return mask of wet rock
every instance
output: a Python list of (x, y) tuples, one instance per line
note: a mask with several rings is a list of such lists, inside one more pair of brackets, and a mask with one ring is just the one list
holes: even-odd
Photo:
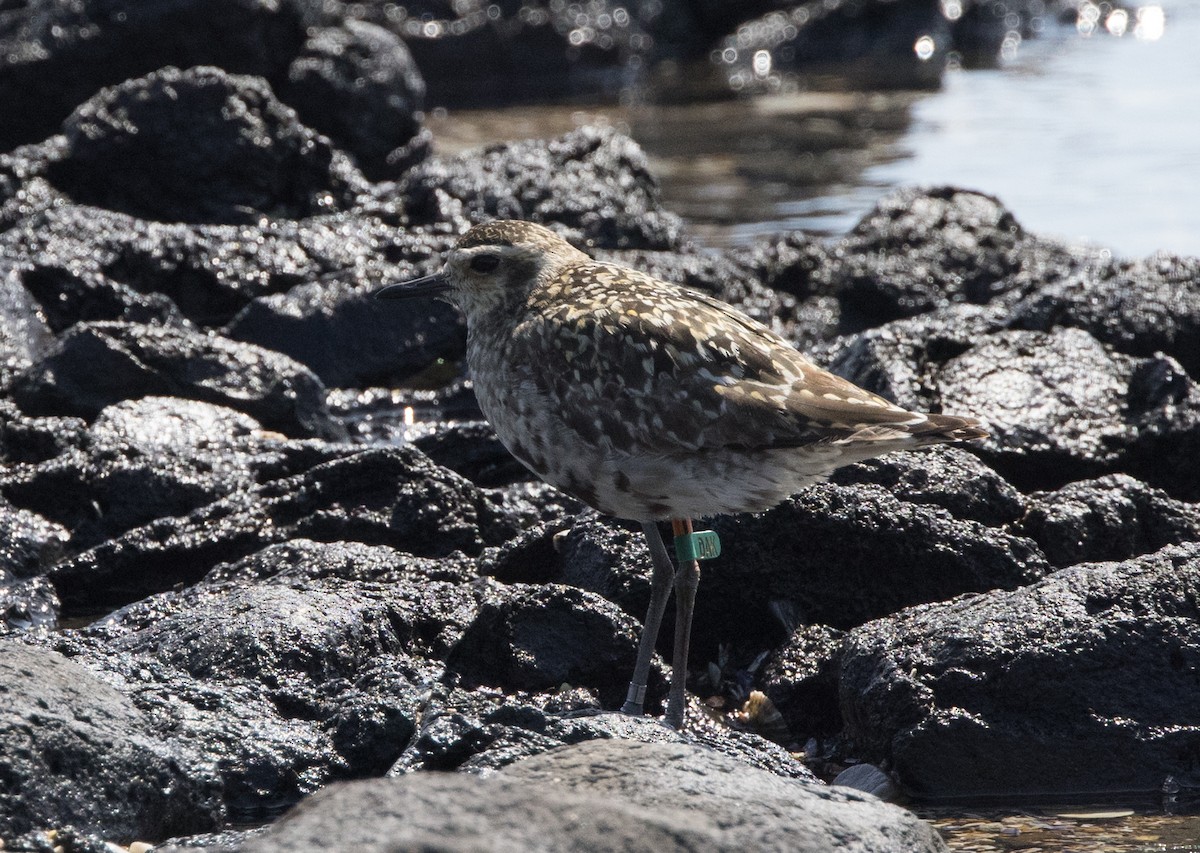
[[(567, 550), (567, 531), (582, 523), (574, 518), (577, 513), (567, 518), (542, 520), (521, 531), (517, 536), (497, 547), (484, 552), (478, 560), (480, 574), (495, 578), (503, 583), (546, 583), (563, 581), (569, 578), (568, 567), (575, 566), (581, 577), (586, 577), (585, 561), (576, 559), (571, 555), (563, 556), (561, 552)], [(609, 575), (601, 569), (594, 583), (575, 583), (574, 579), (567, 581), (579, 586), (592, 589), (603, 595), (599, 584)], [(634, 570), (634, 574), (649, 565), (648, 561)], [(587, 542), (587, 537), (577, 536), (575, 542)], [(636, 560), (636, 554), (630, 556)]]
[(301, 538), (330, 542), (343, 540), (390, 546), (421, 556), (445, 556), (458, 549), (475, 555), (487, 544), (495, 544), (514, 535), (513, 522), (501, 514), (479, 490), (410, 447), (355, 451), (315, 466), (301, 474), (269, 481), (250, 491), (238, 491), (182, 517), (161, 518), (57, 564), (51, 575), (66, 606), (88, 612), (129, 602), (180, 583), (193, 583), (218, 564), (240, 559), (271, 544)]
[(160, 397), (148, 397), (104, 408), (87, 434), (84, 444), (39, 464), (13, 466), (0, 473), (0, 493), (19, 505), (43, 512), (70, 531), (70, 551), (79, 552), (160, 517), (183, 515), (233, 492), (255, 488), (261, 478), (284, 476), (312, 467), (315, 458), (346, 454), (316, 443), (286, 442), (281, 437), (263, 432), (257, 422), (243, 413), (199, 401)]
[(80, 447), (85, 441), (87, 425), (82, 419), (63, 417), (36, 418), (24, 415), (8, 400), (0, 399), (0, 461), (8, 464), (40, 462), (58, 455), (73, 447)]
[[(442, 665), (476, 611), (476, 597), (469, 585), (435, 580), (406, 570), (402, 554), (390, 565), (358, 562), (359, 553), (345, 549), (340, 555), (350, 574), (368, 577), (381, 568), (380, 580), (355, 580), (314, 571), (302, 563), (247, 586), (241, 579), (208, 582), (141, 601), (60, 642), (118, 680), (132, 702), (155, 721), (158, 730), (220, 768), (226, 807), (238, 819), (264, 818), (333, 779), (384, 771), (397, 758), (411, 734), (428, 685), (440, 677)], [(257, 555), (258, 562), (286, 562), (287, 552)]]
[(1051, 489), (1070, 481), (1122, 469), (1181, 496), (1194, 487), (1163, 461), (1195, 445), (1200, 417), (1200, 392), (1179, 366), (1165, 355), (1143, 360), (1113, 352), (1082, 330), (1065, 328), (1046, 333), (1012, 331), (989, 335), (943, 366), (938, 378), (940, 397), (945, 410), (977, 415), (986, 421), (992, 436), (976, 446), (983, 458), (1017, 487)]
[(815, 343), (832, 340), (839, 335), (860, 331), (865, 322), (839, 300), (833, 279), (837, 261), (824, 242), (799, 232), (762, 237), (745, 248), (731, 250), (726, 255), (749, 276), (750, 287), (744, 295), (729, 291), (728, 285), (719, 292), (723, 298), (765, 323), (762, 309), (778, 302), (778, 308), (772, 308), (769, 315), (784, 322), (781, 332), (806, 351)]
[(0, 836), (10, 838), (25, 832), (67, 824), (111, 838), (160, 840), (169, 836), (212, 830), (224, 819), (219, 786), (211, 767), (195, 762), (175, 741), (158, 736), (150, 719), (132, 705), (127, 697), (84, 667), (60, 655), (5, 639), (0, 644), (0, 769), (7, 781), (0, 793)]
[(295, 219), (348, 208), (367, 184), (345, 155), (298, 121), (294, 113), (276, 100), (269, 86), (259, 78), (232, 76), (215, 67), (195, 67), (183, 71), (169, 67), (105, 90), (80, 106), (64, 123), (65, 151), (48, 165), (46, 180), (77, 202), (122, 212), (144, 219), (171, 222), (252, 223), (264, 215)]
[[(428, 372), (435, 373), (440, 382), (438, 388), (381, 388), (358, 390), (332, 389), (327, 397), (331, 410), (353, 435), (368, 443), (397, 443), (435, 431), (443, 424), (454, 424), (461, 421), (483, 421), (471, 381), (462, 376), (458, 365), (451, 365), (440, 373), (435, 366)], [(412, 424), (406, 423), (411, 413)]]
[[(542, 548), (538, 552), (526, 551), (536, 559), (528, 561), (530, 566), (544, 565), (540, 571), (550, 574), (552, 565), (562, 574), (563, 581), (602, 595), (639, 620), (645, 619), (650, 597), (650, 577), (654, 570), (641, 525), (604, 517), (589, 509), (581, 512), (561, 534), (557, 525), (547, 525), (543, 534), (552, 545), (552, 552)], [(668, 636), (665, 626), (660, 636)], [(545, 565), (540, 559), (549, 558)]]
[(1119, 560), (1154, 551), (1168, 545), (1200, 541), (1200, 506), (1172, 499), (1166, 494), (1126, 475), (1117, 474), (1091, 480), (1074, 482), (1056, 491), (1035, 493), (1028, 498), (1029, 507), (1016, 529), (1037, 542), (1053, 565), (1063, 567), (1087, 561)]
[(982, 303), (1012, 287), (1031, 239), (996, 197), (950, 187), (927, 190), (910, 189), (892, 193), (880, 201), (834, 249), (841, 262), (833, 273), (841, 298), (864, 317), (878, 322), (914, 316), (954, 300)]
[(842, 468), (831, 474), (830, 481), (838, 485), (867, 484), (880, 485), (905, 502), (941, 506), (957, 518), (974, 520), (991, 527), (999, 527), (1017, 521), (1025, 511), (1025, 499), (1016, 489), (964, 447), (938, 446), (918, 451), (902, 451)]
[(811, 737), (829, 735), (840, 731), (842, 723), (838, 701), (838, 675), (840, 668), (843, 632), (823, 625), (804, 625), (795, 629), (784, 645), (774, 651), (764, 666), (761, 680), (763, 692), (770, 698), (782, 716), (791, 738), (802, 743)]
[(528, 6), (437, 0), (404, 9), (399, 16), (384, 6), (348, 4), (350, 14), (363, 15), (395, 31), (407, 43), (428, 83), (430, 101), (440, 104), (471, 105), (556, 101), (585, 94), (614, 96), (637, 78), (641, 57), (648, 56), (655, 43), (642, 25), (643, 7), (636, 5), (623, 6), (608, 0), (595, 0), (589, 4)]
[(156, 293), (145, 294), (96, 272), (82, 272), (54, 265), (43, 256), (42, 262), (20, 272), (21, 282), (40, 305), (50, 327), (57, 334), (79, 322), (118, 320), (147, 324), (186, 325), (187, 321), (169, 297)]
[(844, 486), (826, 485), (806, 489), (764, 514), (713, 518), (711, 527), (720, 533), (724, 554), (706, 564), (695, 611), (699, 635), (768, 648), (778, 644), (783, 631), (768, 615), (784, 604), (797, 621), (846, 629), (916, 603), (941, 600), (969, 591), (1019, 587), (1039, 579), (1049, 567), (1034, 542), (970, 520), (959, 519), (940, 507), (903, 501), (876, 485)]
[[(969, 591), (1018, 587), (1042, 576), (1049, 566), (1034, 542), (973, 521), (958, 519), (941, 507), (903, 502), (878, 486), (822, 486), (807, 488), (767, 513), (713, 518), (703, 525), (719, 532), (723, 555), (704, 564), (696, 603), (692, 661), (716, 660), (722, 642), (755, 652), (779, 646), (798, 624), (820, 623), (843, 630), (916, 603), (939, 600)], [(641, 532), (595, 516), (583, 516), (562, 540), (563, 581), (594, 590), (640, 620), (644, 617), (649, 597), (649, 559)], [(669, 607), (660, 639), (669, 644), (674, 616)]]
[(1182, 474), (1200, 444), (1200, 391), (1175, 359), (1162, 355), (1142, 359), (1115, 352), (1081, 329), (1060, 327), (1049, 332), (1001, 331), (1002, 311), (974, 306), (954, 306), (919, 317), (890, 323), (866, 332), (846, 344), (830, 362), (834, 371), (911, 409), (972, 415), (983, 419), (992, 437), (972, 445), (973, 451), (1006, 480), (1023, 491), (1056, 489), (1071, 481), (1122, 470), (1187, 501), (1200, 497), (1194, 477)]
[(657, 182), (651, 174), (643, 151), (630, 139), (611, 130), (588, 126), (551, 140), (529, 140), (498, 145), (448, 158), (432, 158), (412, 169), (396, 187), (414, 222), (452, 222), (458, 231), (464, 231), (472, 224), (496, 218), (512, 218), (559, 224), (578, 233), (586, 244), (615, 248), (674, 249), (680, 245), (682, 225), (678, 217), (661, 209)]
[[(399, 383), (439, 359), (459, 359), (465, 354), (465, 325), (457, 311), (443, 301), (431, 299), (407, 300), (394, 308), (373, 298), (372, 287), (358, 287), (346, 282), (312, 282), (296, 286), (286, 293), (260, 297), (249, 304), (225, 327), (225, 334), (234, 339), (246, 341), (283, 353), (308, 367), (329, 387), (364, 387)], [(415, 271), (397, 274), (396, 281), (419, 277)]]
[(438, 425), (425, 434), (412, 437), (412, 443), (440, 464), (484, 487), (499, 487), (530, 479), (533, 475), (526, 467), (512, 456), (499, 440), (490, 424), (481, 420)]
[[(6, 31), (0, 43), (0, 53), (4, 58), (4, 74), (0, 76), (0, 101), (12, 107), (0, 135), (0, 150), (45, 138), (77, 106), (103, 86), (118, 84), (167, 66), (215, 65), (236, 73), (269, 76), (280, 73), (304, 42), (304, 28), (297, 5), (231, 0), (149, 0), (121, 8), (119, 15), (104, 3), (87, 0), (69, 7), (37, 3), (6, 9)], [(51, 79), (59, 82), (51, 88), (41, 84)]]
[(635, 660), (640, 627), (635, 620), (598, 595), (574, 587), (549, 584), (533, 587), (496, 585), (485, 592), (478, 613), (449, 658), (447, 667), (468, 686), (487, 685), (529, 691), (547, 690), (563, 684), (583, 685), (597, 690), (603, 707), (616, 708), (623, 702)]
[(37, 415), (74, 415), (92, 418), (108, 405), (145, 396), (177, 396), (229, 406), (254, 417), (266, 427), (289, 435), (337, 437), (342, 434), (329, 416), (324, 399), (324, 387), (310, 371), (285, 356), (254, 346), (178, 328), (115, 322), (81, 324), (66, 332), (48, 355), (14, 380), (13, 398), (25, 412)]
[(6, 387), (14, 375), (27, 368), (47, 351), (53, 343), (53, 337), (36, 301), (22, 284), (19, 269), (5, 262), (0, 262), (0, 388)]
[(517, 522), (521, 530), (529, 530), (541, 524), (555, 524), (565, 528), (571, 520), (586, 508), (579, 501), (540, 481), (530, 479), (487, 490), (489, 496)]
[(1040, 331), (1066, 327), (1084, 329), (1097, 339), (1121, 353), (1150, 358), (1161, 351), (1175, 358), (1192, 377), (1200, 376), (1200, 260), (1160, 254), (1137, 262), (1115, 262), (1041, 287), (1011, 308), (1006, 321), (1011, 328)]
[(894, 801), (900, 793), (892, 779), (880, 769), (871, 764), (856, 764), (839, 773), (832, 783), (833, 785), (848, 787), (869, 793), (885, 801)]
[(64, 528), (32, 512), (15, 507), (0, 497), (0, 572), (6, 572), (17, 577), (31, 577), (42, 574), (63, 556), (64, 548), (68, 535)]
[[(881, 199), (847, 236), (830, 247), (833, 263), (821, 264), (818, 259), (800, 257), (802, 280), (809, 291), (836, 296), (838, 331), (843, 334), (858, 333), (886, 322), (919, 315), (954, 304), (990, 304), (1007, 295), (1010, 302), (1055, 282), (1075, 276), (1092, 275), (1109, 263), (1100, 253), (1072, 249), (1026, 232), (1008, 209), (992, 196), (953, 187), (900, 189)], [(961, 323), (963, 314), (943, 314), (951, 328)], [(993, 328), (1001, 328), (1004, 321), (993, 317)]]
[(890, 762), (904, 787), (922, 798), (1036, 797), (1065, 790), (1084, 797), (1156, 792), (1168, 774), (1187, 787), (1200, 784), (1192, 756), (1199, 733), (1191, 711), (1200, 699), (1200, 632), (1195, 628), (1200, 618), (1200, 545), (1190, 543), (1118, 563), (1093, 563), (1062, 570), (1028, 587), (913, 608), (852, 630), (845, 641), (840, 690), (846, 733), (864, 759)]
[(338, 27), (311, 27), (303, 47), (288, 68), (286, 81), (276, 88), (280, 99), (295, 109), (303, 122), (333, 140), (341, 148), (353, 155), (359, 167), (374, 181), (396, 175), (426, 155), (428, 144), (412, 148), (412, 143), (421, 131), (418, 115), (423, 105), (425, 84), (403, 41), (389, 31), (365, 21), (347, 20)]
[(45, 577), (18, 578), (0, 567), (0, 636), (9, 632), (32, 630), (42, 630), (51, 631), (56, 629), (60, 603), (52, 584)]
[(861, 793), (780, 778), (695, 746), (680, 744), (643, 744), (609, 740), (588, 742), (525, 760), (484, 778), (465, 774), (417, 776), (353, 783), (323, 792), (292, 812), (257, 842), (281, 851), (314, 851), (312, 839), (335, 837), (359, 850), (383, 850), (382, 837), (388, 844), (466, 846), (488, 837), (491, 847), (542, 850), (566, 845), (593, 850), (701, 849), (719, 851), (772, 848), (806, 851), (837, 849), (850, 851), (945, 850), (934, 829), (906, 812)]
[[(917, 411), (935, 411), (940, 404), (941, 374), (950, 360), (964, 353), (995, 330), (995, 317), (985, 307), (973, 305), (953, 305), (934, 312), (872, 328), (844, 342), (820, 360), (826, 368), (906, 408)], [(985, 412), (955, 412), (976, 415), (987, 421), (988, 416)]]
[(461, 555), (440, 558), (420, 557), (382, 545), (368, 545), (357, 542), (319, 542), (302, 537), (269, 546), (238, 561), (219, 564), (205, 576), (204, 582), (210, 584), (229, 582), (248, 583), (283, 577), (311, 580), (330, 578), (386, 584), (395, 582), (418, 583), (422, 580), (453, 583), (469, 583), (477, 577), (473, 560)]
[[(312, 282), (366, 282), (380, 284), (410, 276), (414, 263), (427, 272), (441, 262), (441, 254), (452, 242), (454, 237), (414, 228), (397, 229), (395, 212), (383, 210), (313, 217), (304, 220), (264, 219), (242, 226), (151, 222), (115, 212), (71, 204), (62, 198), (41, 210), (21, 212), (0, 235), (0, 250), (21, 263), (23, 282), (41, 304), (53, 330), (58, 331), (83, 320), (108, 319), (179, 324), (179, 315), (201, 326), (226, 324), (252, 300)], [(26, 164), (28, 169), (44, 168), (44, 164)]]
[[(756, 735), (717, 724), (693, 705), (687, 709), (688, 724), (682, 732), (672, 729), (653, 716), (634, 716), (602, 710), (594, 691), (565, 684), (555, 692), (506, 694), (494, 689), (435, 688), (424, 707), (418, 730), (393, 768), (392, 775), (419, 770), (456, 770), (487, 773), (565, 745), (598, 739), (614, 739), (663, 744), (683, 743), (708, 748), (745, 764), (787, 778), (817, 781), (810, 771), (783, 748)], [(666, 675), (657, 665), (651, 671), (652, 706), (648, 710), (661, 713), (657, 700), (666, 694)]]

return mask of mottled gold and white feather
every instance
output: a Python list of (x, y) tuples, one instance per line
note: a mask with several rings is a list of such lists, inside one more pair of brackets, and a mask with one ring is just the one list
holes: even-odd
[[(595, 261), (545, 227), (526, 222), (500, 221), (473, 227), (448, 255), (443, 271), (432, 277), (381, 289), (379, 297), (442, 294), (464, 311), (468, 330), (467, 362), (481, 408), (506, 447), (539, 477), (604, 513), (643, 522), (659, 575), (665, 551), (653, 522), (768, 509), (840, 466), (894, 450), (983, 437), (985, 433), (972, 418), (910, 412), (816, 366), (779, 335), (720, 301), (622, 266)], [(683, 714), (676, 706), (667, 717)]]

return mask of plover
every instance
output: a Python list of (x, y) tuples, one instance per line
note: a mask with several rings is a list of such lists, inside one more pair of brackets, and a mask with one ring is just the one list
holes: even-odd
[[(641, 522), (652, 559), (651, 599), (624, 712), (642, 714), (648, 673), (666, 602), (675, 586), (677, 621), (666, 722), (676, 728), (682, 726), (691, 617), (699, 575), (697, 552), (713, 546), (712, 538), (692, 533), (692, 518), (766, 510), (841, 466), (895, 450), (985, 437), (985, 432), (974, 418), (911, 412), (818, 367), (776, 333), (717, 299), (621, 266), (596, 261), (547, 228), (525, 221), (496, 221), (472, 227), (449, 253), (439, 274), (378, 289), (380, 299), (440, 295), (461, 308), (467, 320), (467, 361), (480, 407), (509, 451), (539, 477), (604, 514)], [(660, 521), (672, 521), (679, 569), (674, 566), (657, 527)]]

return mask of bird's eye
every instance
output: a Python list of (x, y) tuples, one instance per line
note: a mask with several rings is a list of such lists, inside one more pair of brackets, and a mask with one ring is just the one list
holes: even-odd
[(478, 273), (489, 273), (495, 271), (500, 264), (500, 258), (497, 254), (486, 253), (475, 255), (471, 260), (469, 265), (472, 270)]

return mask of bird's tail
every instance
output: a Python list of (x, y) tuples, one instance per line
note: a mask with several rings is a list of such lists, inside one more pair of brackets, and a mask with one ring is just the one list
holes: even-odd
[(965, 441), (987, 438), (989, 434), (981, 425), (980, 421), (974, 418), (936, 414), (928, 414), (925, 421), (911, 426), (911, 435), (925, 441), (934, 442)]

